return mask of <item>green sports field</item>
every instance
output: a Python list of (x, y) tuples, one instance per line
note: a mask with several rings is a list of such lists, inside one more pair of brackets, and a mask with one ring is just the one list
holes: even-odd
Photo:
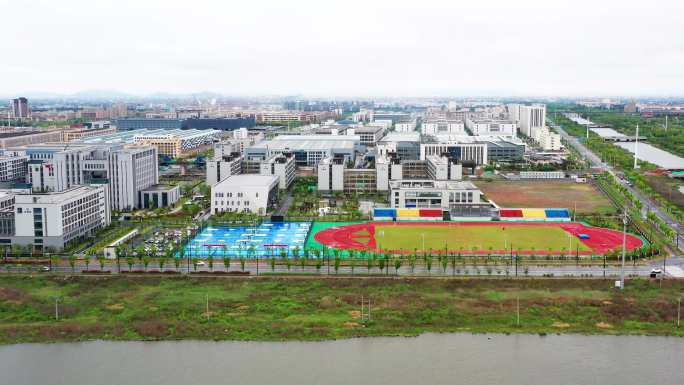
[(591, 249), (559, 227), (529, 226), (419, 226), (405, 225), (401, 226), (385, 225), (378, 225), (375, 231), (375, 238), (379, 248), (387, 250), (444, 250), (445, 246), (449, 250), (475, 250), (486, 251), (491, 250), (498, 251), (503, 250), (518, 249), (530, 251), (535, 250), (542, 252), (549, 250), (557, 251), (564, 250), (574, 251), (579, 247), (580, 253)]

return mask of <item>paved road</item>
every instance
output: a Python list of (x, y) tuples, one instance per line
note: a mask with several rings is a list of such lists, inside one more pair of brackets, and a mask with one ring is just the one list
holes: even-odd
[[(597, 155), (590, 150), (577, 138), (570, 135), (560, 126), (556, 125), (554, 127), (564, 140), (569, 143), (585, 158), (595, 167), (604, 169), (617, 178), (615, 169), (607, 163), (602, 161)], [(679, 234), (683, 230), (679, 224), (667, 213), (662, 210), (657, 204), (648, 197), (644, 195), (631, 186), (623, 185), (643, 203), (643, 212), (649, 210), (653, 212), (661, 219), (673, 228)], [(680, 255), (684, 251), (684, 236), (678, 235), (677, 240), (680, 254), (671, 260), (673, 265), (673, 269), (667, 269), (668, 274), (675, 276), (684, 276), (684, 272), (680, 275), (678, 268), (684, 267), (684, 261)]]
[(289, 193), (288, 192), (281, 206), (277, 209), (277, 214), (280, 215), (286, 216), (288, 212), (290, 207), (294, 201), (294, 197)]
[[(430, 269), (421, 263), (412, 270), (405, 261), (398, 271), (400, 276), (432, 276), (436, 277), (453, 276), (516, 276), (516, 268), (514, 264), (508, 265), (502, 260), (497, 264), (491, 263), (487, 265), (483, 264), (458, 263), (453, 267), (450, 262), (445, 269), (435, 261)], [(585, 277), (589, 278), (618, 277), (620, 272), (620, 264), (607, 264), (605, 268), (601, 265), (586, 265), (569, 263), (564, 265), (541, 266), (533, 263), (527, 263), (518, 265), (517, 276)], [(258, 265), (253, 261), (248, 261), (245, 266), (245, 271), (249, 271), (252, 275), (268, 273), (285, 273), (319, 275), (335, 275), (333, 261), (324, 260), (320, 268), (309, 265), (302, 268), (294, 262), (289, 269), (279, 261), (273, 271), (268, 261), (260, 261)], [(381, 272), (376, 262), (369, 272), (364, 261), (358, 261), (353, 272), (351, 266), (340, 266), (339, 274), (353, 274), (361, 276), (372, 274), (398, 275), (396, 271), (393, 265)], [(650, 275), (652, 268), (662, 268), (662, 261), (656, 261), (652, 264), (639, 264), (635, 265), (630, 262), (626, 263), (625, 272), (626, 276), (636, 276), (645, 277)], [(52, 273), (80, 273), (87, 268), (84, 263), (80, 262), (72, 269), (68, 264), (61, 264), (52, 268)], [(39, 270), (38, 266), (33, 267), (10, 265), (8, 269), (2, 266), (0, 273), (24, 273)], [(677, 264), (673, 264), (668, 261), (667, 270), (668, 274), (674, 277), (684, 277), (684, 269), (681, 260)], [(178, 270), (183, 273), (199, 271), (210, 272), (208, 265), (193, 268), (192, 264), (183, 263)], [(119, 269), (114, 262), (108, 261), (103, 270), (118, 274)], [(229, 270), (234, 271), (242, 270), (239, 261), (233, 258)], [(219, 260), (214, 263), (214, 271), (226, 271), (222, 262)], [(89, 265), (88, 270), (100, 270), (99, 264), (95, 261)], [(146, 270), (160, 270), (157, 263), (150, 263)], [(131, 270), (145, 270), (143, 264), (135, 263)], [(173, 263), (166, 263), (164, 270), (176, 270)], [(121, 271), (129, 271), (128, 265), (122, 262), (120, 266)]]

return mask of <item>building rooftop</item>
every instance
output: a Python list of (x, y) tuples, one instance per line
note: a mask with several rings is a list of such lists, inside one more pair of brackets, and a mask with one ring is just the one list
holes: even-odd
[(386, 142), (420, 142), (420, 132), (390, 132), (382, 138), (379, 142), (381, 143)]
[(180, 138), (181, 140), (207, 136), (218, 136), (222, 131), (210, 129), (203, 130), (197, 129), (139, 129), (135, 130), (119, 131), (115, 133), (102, 135), (98, 135), (77, 139), (69, 143), (93, 144), (98, 144), (131, 143), (141, 139)]
[(342, 135), (282, 135), (270, 140), (266, 140), (255, 144), (249, 149), (259, 149), (282, 150), (289, 149), (294, 151), (299, 150), (317, 150), (324, 151), (332, 149), (346, 149), (353, 150), (360, 142), (360, 137), (356, 135), (352, 136)]
[(18, 204), (28, 204), (32, 203), (43, 204), (59, 203), (71, 200), (92, 192), (97, 191), (100, 187), (89, 186), (85, 185), (83, 186), (79, 186), (59, 192), (39, 193), (34, 192), (30, 194), (20, 194), (15, 196), (15, 202)]
[(489, 143), (493, 144), (506, 142), (519, 145), (524, 145), (523, 141), (513, 135), (484, 135), (476, 136), (447, 134), (434, 134), (430, 135), (433, 139), (428, 143), (460, 144), (466, 144), (470, 143), (474, 144), (481, 143)]
[(142, 192), (161, 192), (170, 191), (179, 187), (174, 185), (156, 184), (142, 190)]
[(226, 178), (214, 185), (215, 186), (226, 185), (230, 185), (242, 187), (258, 187), (271, 186), (274, 184), (278, 184), (279, 180), (278, 176), (270, 175), (246, 174), (239, 174), (235, 175), (232, 175)]
[(466, 181), (435, 180), (434, 180), (396, 180), (390, 181), (390, 189), (435, 189), (458, 190), (479, 190), (472, 182)]

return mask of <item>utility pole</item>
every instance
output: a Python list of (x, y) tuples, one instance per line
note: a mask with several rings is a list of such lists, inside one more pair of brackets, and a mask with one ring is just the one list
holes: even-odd
[(588, 122), (587, 121), (586, 128), (586, 138), (588, 141), (589, 137), (589, 126), (590, 126)]
[(678, 300), (678, 304), (677, 319), (677, 327), (680, 327), (680, 323), (681, 309), (681, 296)]
[(518, 293), (517, 300), (517, 315), (516, 326), (520, 327), (520, 308), (519, 295)]
[(55, 320), (58, 321), (59, 319), (59, 297), (55, 297)]
[(636, 128), (635, 142), (634, 153), (634, 169), (638, 169), (639, 167), (637, 162), (638, 150), (639, 130), (639, 126), (637, 123)]
[(206, 297), (206, 313), (207, 321), (209, 321), (209, 297), (207, 292)]

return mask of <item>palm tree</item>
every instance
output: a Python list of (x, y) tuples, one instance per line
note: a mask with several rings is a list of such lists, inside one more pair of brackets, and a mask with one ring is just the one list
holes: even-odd
[(86, 270), (90, 270), (89, 269), (90, 258), (88, 254), (86, 254), (84, 258), (84, 262), (86, 265)]
[(432, 266), (432, 257), (429, 257), (426, 262), (426, 267), (428, 271), (428, 275), (430, 274)]
[(208, 265), (211, 271), (213, 271), (214, 260), (213, 253), (211, 250), (207, 258)]
[(143, 255), (143, 260), (144, 270), (147, 271), (148, 266), (151, 260), (151, 258), (149, 256), (145, 255), (144, 257)]
[(245, 270), (245, 266), (246, 260), (244, 257), (240, 257), (239, 262), (240, 260), (241, 270), (243, 271)]
[(182, 259), (181, 257), (175, 257), (174, 256), (173, 261), (175, 268), (175, 270), (178, 271), (180, 270), (180, 267)]
[(166, 263), (167, 257), (165, 254), (158, 259), (159, 270), (163, 272), (164, 266)]
[(224, 267), (226, 271), (229, 271), (230, 266), (231, 258), (224, 253), (223, 261)]
[(134, 264), (134, 258), (131, 256), (127, 256), (126, 258), (126, 262), (129, 268), (129, 272), (131, 271)]

